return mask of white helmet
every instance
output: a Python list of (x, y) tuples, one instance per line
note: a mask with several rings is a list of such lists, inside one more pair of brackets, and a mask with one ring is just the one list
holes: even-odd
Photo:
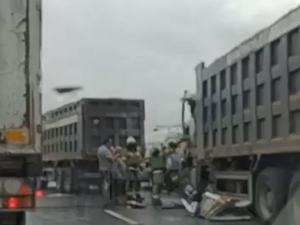
[(136, 144), (136, 141), (134, 137), (131, 136), (127, 138), (126, 142), (127, 146), (129, 144)]

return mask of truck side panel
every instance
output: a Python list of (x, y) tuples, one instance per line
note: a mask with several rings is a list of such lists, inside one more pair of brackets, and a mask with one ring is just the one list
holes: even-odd
[(56, 161), (88, 159), (94, 159), (98, 148), (104, 140), (109, 138), (113, 141), (115, 145), (125, 146), (127, 137), (134, 136), (139, 144), (143, 147), (145, 142), (144, 131), (144, 121), (145, 117), (143, 100), (121, 99), (82, 99), (77, 102), (70, 103), (45, 113), (43, 124), (43, 161)]
[(0, 1), (0, 110), (0, 152), (7, 152), (24, 154), (31, 153), (40, 153), (40, 141), (38, 129), (40, 125), (41, 108), (40, 95), (40, 72), (41, 24), (40, 0), (10, 0), (10, 1)]
[(300, 152), (299, 146), (300, 142), (300, 6), (267, 28), (258, 33), (235, 48), (227, 54), (219, 58), (207, 67), (202, 64), (196, 67), (197, 83), (197, 135), (198, 154), (199, 158), (212, 157), (228, 157), (258, 154), (274, 154)]
[(83, 101), (83, 111), (82, 115), (83, 123), (83, 140), (85, 153), (89, 155), (95, 155), (98, 148), (105, 139), (111, 139), (115, 145), (118, 145), (124, 147), (128, 136), (134, 136), (140, 146), (144, 146), (144, 117), (145, 119), (144, 110), (144, 102), (140, 100), (113, 100), (109, 99), (106, 101), (88, 99)]

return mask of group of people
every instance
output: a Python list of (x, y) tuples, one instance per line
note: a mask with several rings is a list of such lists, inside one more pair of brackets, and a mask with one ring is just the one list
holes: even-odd
[(174, 141), (170, 141), (167, 146), (162, 145), (158, 148), (153, 148), (149, 158), (144, 159), (143, 155), (138, 147), (136, 140), (132, 137), (127, 138), (125, 148), (117, 147), (113, 147), (111, 140), (107, 140), (98, 148), (99, 169), (101, 176), (101, 184), (102, 194), (111, 200), (115, 199), (119, 196), (126, 196), (126, 204), (138, 206), (141, 206), (144, 199), (140, 192), (140, 181), (139, 176), (142, 169), (146, 169), (141, 165), (144, 163), (146, 167), (151, 169), (151, 174), (150, 178), (152, 185), (152, 201), (154, 205), (161, 205), (160, 196), (161, 190), (165, 189), (170, 192), (174, 190), (178, 187), (180, 178), (184, 170), (186, 159), (184, 149), (181, 144)]
[(126, 146), (124, 149), (118, 146), (114, 147), (110, 139), (106, 140), (99, 148), (97, 153), (98, 157), (99, 166), (99, 170), (101, 174), (101, 191), (103, 196), (107, 197), (110, 201), (121, 195), (126, 196), (126, 204), (136, 204), (141, 203), (143, 199), (140, 193), (140, 184), (138, 175), (139, 175), (140, 166), (143, 160), (143, 157), (138, 147), (136, 140), (132, 137), (128, 137), (126, 141)]
[(151, 155), (150, 159), (150, 163), (152, 172), (152, 203), (155, 205), (161, 205), (160, 195), (162, 188), (169, 192), (173, 191), (178, 188), (182, 179), (185, 166), (186, 158), (185, 154), (184, 147), (182, 143), (174, 141), (170, 141), (167, 146), (162, 145), (160, 148), (154, 148)]

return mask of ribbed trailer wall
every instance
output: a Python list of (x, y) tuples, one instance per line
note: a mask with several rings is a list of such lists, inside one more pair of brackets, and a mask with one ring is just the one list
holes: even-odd
[(268, 154), (294, 152), (300, 152), (300, 28), (300, 8), (296, 8), (269, 27), (247, 40), (227, 54), (218, 59), (207, 67), (202, 62), (196, 67), (197, 83), (197, 105), (196, 114), (198, 155), (201, 159), (206, 156), (219, 157), (236, 156), (256, 154)]
[(43, 125), (43, 157), (44, 161), (77, 160), (86, 159), (95, 157), (97, 149), (105, 139), (111, 139), (114, 145), (124, 146), (128, 136), (132, 136), (136, 138), (139, 145), (144, 146), (144, 123), (145, 117), (143, 100), (113, 99), (83, 99), (77, 102), (71, 103), (45, 113)]

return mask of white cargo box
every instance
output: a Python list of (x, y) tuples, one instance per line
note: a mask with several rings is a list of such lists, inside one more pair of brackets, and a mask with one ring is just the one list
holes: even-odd
[(40, 60), (41, 44), (41, 4), (40, 0), (6, 0), (0, 2), (0, 154), (8, 152), (18, 154), (40, 153), (41, 102), (40, 86), (41, 76)]

